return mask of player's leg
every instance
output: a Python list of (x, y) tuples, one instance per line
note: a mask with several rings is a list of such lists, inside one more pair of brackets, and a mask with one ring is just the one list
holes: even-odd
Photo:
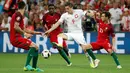
[[(62, 56), (67, 62), (69, 67), (70, 66), (71, 66), (72, 63), (70, 62), (68, 58), (66, 53), (64, 52), (63, 48), (59, 47), (58, 49), (61, 56), (62, 54)], [(65, 39), (66, 41), (68, 38), (68, 36), (62, 33), (58, 35), (58, 43), (61, 44), (62, 44), (62, 46), (65, 44), (63, 43)]]
[(36, 44), (32, 42), (30, 46), (31, 48), (29, 49), (33, 50), (33, 51), (32, 55), (33, 53), (32, 66), (34, 71), (43, 72), (43, 70), (37, 67), (38, 57), (38, 49), (39, 49), (37, 45)]
[[(54, 39), (50, 38), (50, 39), (52, 43), (54, 47), (55, 45), (58, 50), (60, 55), (64, 58), (68, 65), (71, 65), (72, 64), (68, 58), (64, 50), (63, 49), (63, 40), (62, 36), (57, 36), (56, 39)], [(53, 38), (54, 38), (54, 37), (53, 36)], [(54, 42), (52, 42), (52, 41), (53, 41)]]
[(63, 49), (66, 54), (70, 59), (71, 57), (71, 55), (67, 46), (67, 44), (65, 40), (63, 40)]
[[(30, 62), (32, 58), (32, 69), (30, 70), (35, 71), (33, 70), (37, 71), (41, 71), (40, 72), (44, 70), (42, 70), (38, 68), (37, 68), (38, 54), (38, 47), (32, 42), (30, 45), (30, 46), (27, 57), (26, 64), (24, 68), (25, 71), (27, 67), (28, 70), (28, 65), (30, 65)], [(31, 68), (31, 67), (30, 66), (30, 68)]]
[[(86, 45), (82, 45), (82, 48), (86, 50), (83, 51), (86, 51), (88, 55), (88, 59), (90, 59), (90, 66), (93, 68), (99, 67), (98, 66), (100, 62), (100, 60), (96, 58), (96, 57), (92, 51), (92, 47), (87, 47), (86, 49)], [(92, 58), (94, 61), (94, 65), (93, 67), (93, 63)], [(91, 46), (89, 43), (87, 46)]]
[(81, 45), (82, 48), (85, 49), (86, 52), (91, 56), (93, 60), (96, 60), (96, 58), (92, 51), (92, 48), (90, 44), (87, 44), (87, 48), (86, 50), (86, 45)]
[(87, 52), (84, 52), (86, 57), (88, 58), (90, 65), (90, 67), (95, 68), (95, 67), (92, 57), (90, 56), (89, 55)]
[[(72, 36), (73, 39), (82, 47), (83, 51), (86, 48), (86, 42), (85, 39), (82, 33), (72, 33), (69, 35)], [(94, 68), (93, 60), (92, 60), (92, 58), (95, 59), (97, 58), (94, 56), (93, 52), (91, 51), (91, 49), (87, 49), (86, 51), (88, 52), (88, 58), (90, 62), (90, 65), (92, 68)], [(92, 58), (91, 58), (92, 57)]]
[(34, 56), (36, 56), (35, 52), (35, 48), (31, 47), (29, 48), (31, 49), (29, 49), (27, 57), (26, 62), (24, 69), (25, 71), (28, 70), (33, 70), (32, 65), (30, 68), (30, 62), (32, 58), (33, 60)]
[(118, 69), (122, 68), (122, 67), (119, 62), (118, 59), (118, 58), (115, 53), (114, 51), (111, 53), (110, 53), (114, 60), (117, 66), (117, 68), (120, 68)]
[(63, 47), (63, 49), (66, 54), (70, 59), (71, 57), (71, 55), (67, 47)]
[(34, 51), (33, 48), (30, 48), (27, 55), (26, 62), (24, 69), (25, 71), (32, 70), (33, 70), (32, 67), (31, 65), (30, 67), (30, 63), (33, 56)]
[(50, 39), (53, 45), (59, 47), (59, 48), (63, 48), (63, 41), (67, 39), (67, 36), (65, 34), (61, 33), (57, 35), (54, 35), (50, 36)]
[(62, 47), (60, 47), (56, 44), (55, 43), (57, 42), (52, 42), (53, 47), (54, 47), (58, 50), (60, 55), (61, 55), (62, 59), (63, 57), (64, 59), (67, 63), (68, 65), (71, 64), (71, 63), (66, 54)]
[(63, 47), (63, 44), (64, 40), (67, 40), (68, 36), (63, 33), (61, 33), (57, 36), (57, 40), (58, 44), (56, 45)]
[(30, 66), (30, 62), (33, 56), (35, 48), (34, 50), (34, 48), (30, 48), (30, 44), (32, 43), (30, 40), (20, 37), (18, 38), (17, 39), (13, 41), (12, 45), (16, 47), (21, 48), (27, 50), (29, 50), (28, 53), (25, 66), (24, 69), (25, 71), (32, 70), (32, 66)]
[(122, 68), (118, 60), (118, 56), (117, 58), (115, 51), (114, 53), (114, 50), (112, 50), (112, 46), (109, 42), (105, 42), (107, 43), (104, 43), (104, 47), (108, 53), (112, 56), (117, 66), (117, 68), (120, 68), (118, 69)]
[[(24, 69), (26, 72), (27, 70), (33, 70), (36, 69), (36, 66), (37, 66), (37, 60), (38, 60), (38, 47), (34, 43), (27, 39), (24, 38), (19, 38), (18, 40), (19, 40), (20, 44), (17, 44), (17, 45), (19, 48), (23, 48), (23, 49), (30, 50), (28, 51), (28, 55), (27, 55), (26, 63)], [(30, 61), (31, 61), (31, 59), (33, 59), (33, 66), (30, 66)], [(42, 69), (41, 71), (43, 71)], [(39, 69), (40, 72), (40, 69)], [(34, 67), (32, 68), (32, 67)], [(33, 68), (35, 68), (33, 69)]]
[(72, 63), (71, 62), (68, 58), (66, 54), (63, 49), (64, 48), (58, 48), (59, 54), (64, 58), (68, 65), (66, 66), (71, 66)]
[(88, 51), (87, 52), (92, 58), (94, 60), (95, 68), (98, 67), (98, 66), (100, 62), (100, 60), (96, 58), (94, 54), (92, 54), (94, 53), (90, 51), (95, 50), (100, 50), (101, 48), (101, 46), (97, 43), (99, 42), (93, 42), (93, 43), (85, 45), (84, 47), (84, 51)]
[[(56, 47), (58, 44), (58, 37), (57, 36), (59, 35), (56, 34), (52, 34), (54, 35), (50, 35), (50, 41), (52, 42), (53, 48), (57, 48)], [(65, 40), (61, 41), (63, 44), (61, 45), (63, 45), (63, 49), (67, 56), (71, 55), (69, 53), (69, 49), (68, 51), (67, 45)], [(62, 46), (60, 47), (62, 48)]]

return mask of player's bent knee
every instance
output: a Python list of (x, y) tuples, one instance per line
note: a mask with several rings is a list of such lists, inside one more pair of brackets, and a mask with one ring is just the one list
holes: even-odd
[(86, 50), (92, 48), (91, 44), (86, 44), (84, 49)]
[(32, 42), (30, 46), (31, 47), (37, 48), (35, 49), (38, 50), (39, 49), (37, 45), (33, 42)]
[(36, 50), (39, 50), (38, 46), (36, 44), (35, 46)]
[(113, 50), (112, 52), (112, 49), (109, 49), (107, 50), (109, 54), (112, 54)]
[(65, 41), (66, 40), (68, 39), (66, 35), (62, 33), (61, 32), (58, 36), (58, 37), (62, 37)]
[(90, 45), (88, 44), (84, 45), (81, 45), (82, 49), (85, 51), (90, 48)]

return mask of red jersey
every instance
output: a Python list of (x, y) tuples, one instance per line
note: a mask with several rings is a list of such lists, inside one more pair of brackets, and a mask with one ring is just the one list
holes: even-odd
[(22, 37), (22, 35), (16, 31), (15, 32), (14, 26), (16, 21), (17, 22), (19, 23), (19, 27), (22, 29), (24, 29), (23, 17), (22, 16), (20, 12), (15, 12), (12, 16), (12, 18), (10, 24), (11, 25), (10, 28), (10, 39), (12, 42), (15, 38), (16, 40), (16, 37)]
[(112, 24), (106, 24), (100, 20), (99, 22), (98, 33), (98, 40), (96, 41), (102, 41), (109, 40), (109, 36), (112, 35), (110, 36), (115, 37), (114, 30), (112, 26)]
[[(60, 18), (60, 14), (59, 13), (55, 13), (52, 15), (49, 14), (49, 12), (45, 14), (43, 18), (43, 25), (44, 23), (47, 27), (47, 29), (50, 29), (52, 25), (56, 23)], [(56, 39), (58, 39), (57, 36), (58, 34), (62, 32), (62, 28), (61, 30), (60, 26), (59, 26), (49, 34), (49, 36), (51, 43), (55, 42), (53, 43), (58, 43), (58, 40)], [(65, 40), (63, 40), (63, 46), (66, 47), (67, 47)], [(56, 47), (54, 46), (53, 46), (54, 48)]]
[[(55, 13), (52, 15), (49, 14), (49, 12), (45, 14), (43, 18), (43, 24), (45, 24), (46, 25), (48, 29), (50, 29), (52, 25), (56, 23), (60, 18), (60, 14), (59, 13)], [(62, 32), (62, 30), (59, 25), (58, 28), (57, 28), (50, 33), (50, 35), (57, 35)]]

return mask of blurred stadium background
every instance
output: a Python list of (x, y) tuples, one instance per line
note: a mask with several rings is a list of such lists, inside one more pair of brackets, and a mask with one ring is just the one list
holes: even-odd
[[(115, 8), (119, 10), (119, 13), (112, 14), (111, 23), (112, 21), (115, 30), (116, 36), (116, 53), (118, 54), (119, 60), (120, 61), (123, 68), (120, 70), (116, 69), (115, 63), (113, 61), (111, 57), (111, 56), (105, 54), (107, 53), (105, 50), (95, 51), (94, 52), (99, 59), (101, 59), (101, 61), (100, 65), (97, 69), (93, 69), (89, 67), (89, 63), (82, 50), (75, 42), (76, 41), (67, 41), (69, 50), (72, 55), (71, 62), (72, 60), (73, 64), (71, 67), (67, 67), (66, 64), (62, 58), (57, 54), (58, 52), (57, 50), (53, 49), (47, 37), (43, 37), (39, 35), (35, 35), (30, 39), (33, 40), (40, 47), (39, 54), (39, 66), (45, 70), (45, 73), (96, 73), (129, 73), (130, 71), (130, 47), (129, 43), (130, 39), (130, 0), (24, 0), (27, 6), (26, 14), (25, 12), (24, 22), (27, 28), (32, 28), (32, 30), (45, 32), (44, 31), (41, 27), (42, 27), (42, 18), (44, 14), (48, 12), (48, 4), (51, 3), (55, 4), (56, 8), (56, 12), (57, 12), (61, 14), (65, 12), (64, 9), (64, 3), (68, 1), (69, 1), (74, 4), (74, 8), (77, 9), (81, 9), (85, 11), (87, 11), (87, 16), (86, 14), (87, 19), (83, 21), (83, 25), (84, 35), (86, 39), (87, 43), (93, 42), (96, 41), (96, 35), (97, 37), (96, 28), (96, 24), (98, 24), (99, 23), (95, 21), (99, 19), (100, 19), (100, 13), (104, 11), (108, 11), (111, 13), (115, 13), (110, 11), (110, 9)], [(22, 71), (23, 66), (26, 56), (27, 51), (14, 47), (11, 45), (9, 40), (10, 22), (12, 14), (17, 10), (17, 2), (21, 1), (19, 0), (0, 0), (0, 73), (23, 73), (23, 69)], [(48, 49), (53, 53), (51, 57), (50, 58), (45, 60), (41, 55), (40, 53), (41, 53), (43, 49)], [(65, 24), (63, 24), (64, 30), (65, 33), (67, 29), (67, 28)]]

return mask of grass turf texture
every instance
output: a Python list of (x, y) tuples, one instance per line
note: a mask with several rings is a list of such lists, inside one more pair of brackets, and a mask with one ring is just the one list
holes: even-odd
[[(65, 61), (63, 60), (59, 54), (52, 54), (52, 56), (48, 59), (44, 59), (39, 53), (39, 59), (38, 64), (39, 68), (44, 69), (44, 73), (130, 73), (130, 55), (118, 55), (119, 60), (123, 68), (121, 69), (117, 69), (115, 63), (110, 55), (100, 54), (102, 55), (96, 55), (101, 61), (99, 67), (95, 69), (90, 68), (88, 60), (85, 56), (84, 54), (72, 54), (72, 58), (71, 59), (72, 63), (73, 63), (71, 67), (67, 67), (66, 65), (67, 65)], [(33, 72), (29, 71), (25, 72), (23, 71), (23, 67), (25, 63), (26, 55), (28, 54), (11, 54), (1, 53), (0, 56), (0, 73), (36, 73), (38, 72)]]

